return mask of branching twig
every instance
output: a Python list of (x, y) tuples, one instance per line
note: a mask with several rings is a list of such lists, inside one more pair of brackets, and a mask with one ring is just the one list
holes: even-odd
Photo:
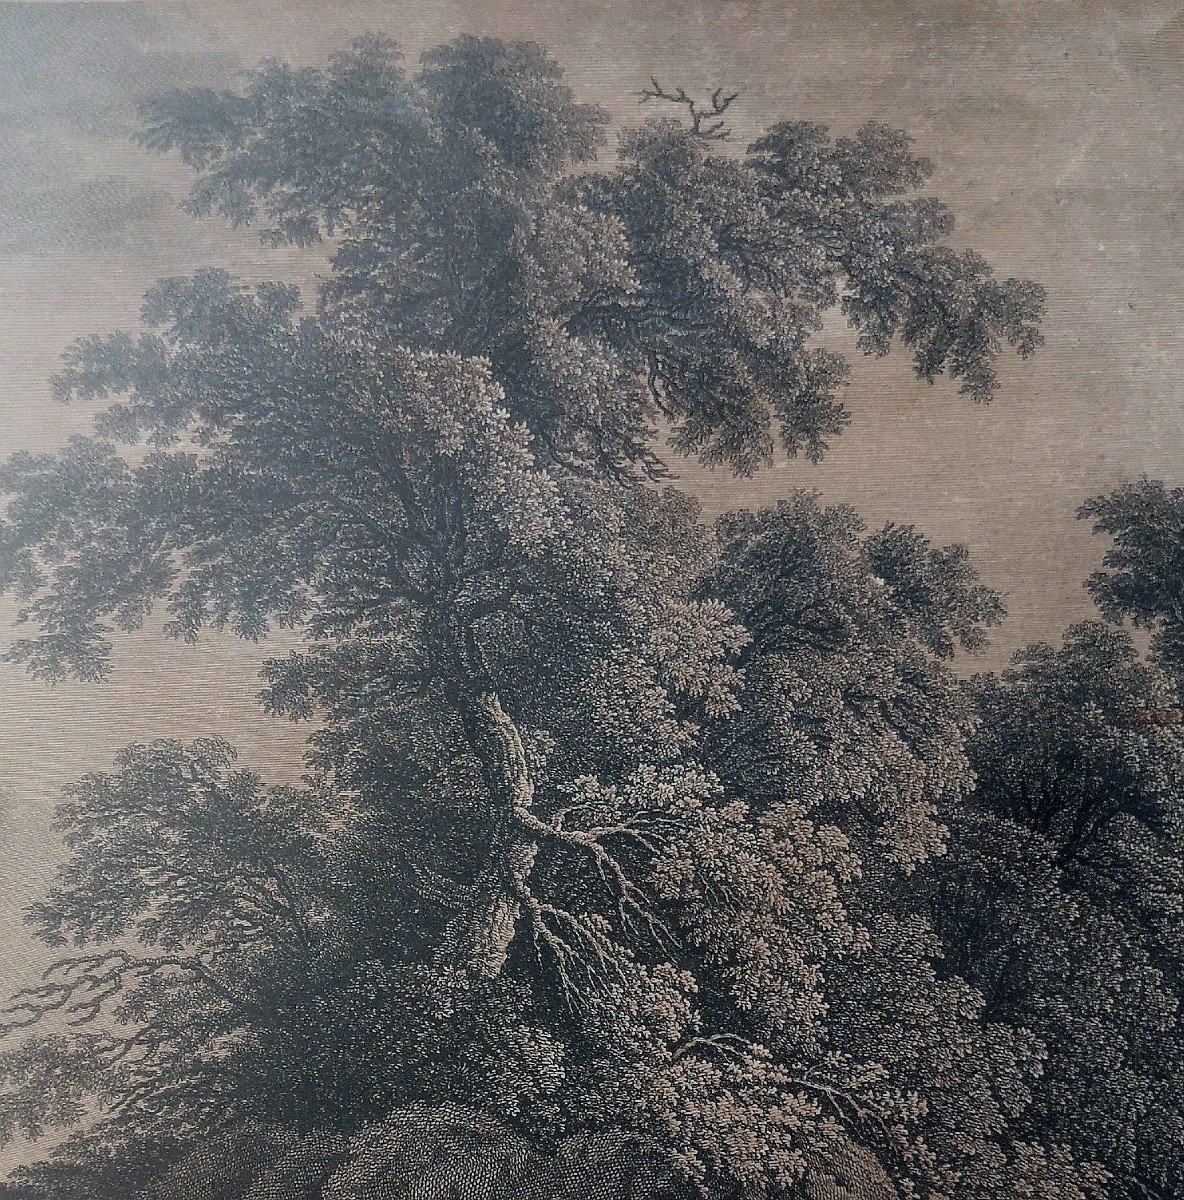
[(676, 945), (676, 939), (666, 924), (652, 912), (645, 894), (629, 877), (616, 857), (605, 848), (603, 840), (615, 834), (631, 834), (640, 841), (645, 834), (626, 824), (584, 831), (563, 828), (556, 824), (544, 821), (528, 810), (522, 809), (514, 813), (519, 825), (533, 836), (567, 847), (590, 858), (605, 889), (616, 903), (621, 927), (625, 931), (645, 934), (660, 945)]
[(175, 956), (139, 957), (119, 948), (61, 959), (46, 968), (40, 985), (20, 989), (0, 1012), (0, 1035), (33, 1026), (47, 1016), (60, 1013), (68, 1024), (76, 1027), (87, 1025), (99, 1016), (108, 1002), (149, 977), (161, 978), (174, 973), (187, 974), (220, 999), (242, 1012), (265, 1017), (270, 1014), (237, 994), (207, 965), (198, 959)]
[(707, 140), (727, 140), (731, 134), (724, 117), (729, 107), (738, 98), (739, 93), (725, 94), (722, 88), (715, 89), (710, 96), (710, 107), (701, 106), (681, 86), (674, 92), (666, 91), (655, 78), (651, 77), (651, 86), (639, 92), (640, 104), (655, 100), (677, 104), (686, 108), (690, 117), (692, 135)]

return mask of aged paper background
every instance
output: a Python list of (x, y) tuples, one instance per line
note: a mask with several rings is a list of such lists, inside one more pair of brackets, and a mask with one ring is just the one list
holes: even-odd
[[(578, 95), (628, 119), (651, 72), (696, 91), (722, 84), (743, 94), (734, 111), (737, 138), (781, 116), (822, 120), (844, 133), (870, 117), (909, 129), (939, 168), (933, 185), (959, 216), (957, 240), (976, 245), (1003, 274), (1031, 275), (1050, 290), (1045, 346), (1031, 364), (1004, 363), (1004, 387), (991, 407), (975, 408), (945, 384), (917, 385), (903, 356), (857, 364), (849, 399), (856, 424), (820, 467), (785, 462), (752, 482), (687, 470), (709, 510), (769, 500), (803, 485), (857, 505), (871, 521), (915, 522), (936, 541), (966, 541), (987, 582), (1002, 590), (1011, 613), (985, 662), (993, 667), (1031, 639), (1051, 638), (1091, 609), (1080, 583), (1099, 558), (1099, 543), (1073, 515), (1082, 499), (1143, 471), (1178, 483), (1184, 462), (1178, 391), (1184, 365), (1180, 320), (1184, 265), (1184, 16), (1169, 2), (981, 0), (662, 3), (657, 0), (420, 0), (416, 3), (2, 4), (0, 8), (0, 449), (51, 448), (87, 426), (88, 414), (54, 405), (45, 382), (63, 348), (79, 334), (128, 325), (147, 282), (214, 261), (247, 275), (301, 279), (318, 269), (316, 255), (269, 251), (215, 220), (197, 224), (175, 210), (187, 182), (176, 168), (126, 141), (135, 96), (166, 85), (223, 81), (268, 54), (312, 63), (359, 30), (387, 32), (412, 54), (459, 31), (544, 41), (564, 63)], [(113, 683), (46, 688), (10, 665), (0, 668), (0, 755), (4, 864), (0, 880), (0, 979), (16, 980), (34, 952), (20, 927), (19, 910), (44, 880), (56, 853), (46, 822), (62, 782), (106, 763), (119, 743), (175, 732), (224, 734), (275, 777), (298, 770), (299, 732), (259, 715), (243, 653), (211, 640), (192, 650), (146, 634), (121, 645)]]

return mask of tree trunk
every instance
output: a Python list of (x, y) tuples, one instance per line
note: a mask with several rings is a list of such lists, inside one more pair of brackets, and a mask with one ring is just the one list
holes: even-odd
[(490, 982), (502, 972), (521, 914), (523, 897), (528, 894), (528, 882), (537, 854), (537, 841), (528, 834), (520, 817), (529, 816), (534, 792), (519, 731), (502, 706), (496, 692), (487, 689), (474, 694), (453, 685), (445, 688), (445, 696), (460, 718), (469, 747), (480, 762), (487, 780), (494, 823), (488, 861), (480, 874), (469, 903), (448, 925), (435, 962), (467, 973), (475, 982)]

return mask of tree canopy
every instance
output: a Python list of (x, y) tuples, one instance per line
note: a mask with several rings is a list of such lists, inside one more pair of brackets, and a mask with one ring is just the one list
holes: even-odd
[(993, 1020), (1032, 1031), (1043, 1043), (1046, 1060), (1021, 1128), (1049, 1131), (1079, 1156), (1103, 1162), (1111, 1175), (1105, 1194), (1118, 1198), (1176, 1195), (1184, 1180), (1179, 1150), (1184, 1081), (1180, 1077), (1181, 995), (1180, 914), (1184, 909), (1184, 735), (1178, 725), (1147, 718), (1176, 704), (1172, 679), (1155, 665), (1140, 662), (1127, 634), (1112, 627), (1089, 622), (1070, 629), (1060, 650), (1041, 644), (1026, 649), (1002, 678), (980, 677), (969, 687), (981, 720), (968, 745), (978, 784), (954, 823), (949, 854), (930, 896), (951, 965), (976, 988)]
[[(1000, 352), (1036, 349), (1043, 292), (950, 245), (951, 214), (922, 190), (932, 170), (904, 134), (873, 124), (848, 137), (802, 122), (776, 123), (744, 150), (730, 146), (723, 93), (706, 110), (655, 83), (649, 107), (678, 104), (607, 145), (606, 114), (577, 100), (540, 47), (461, 37), (407, 68), (389, 42), (365, 38), (315, 70), (266, 63), (236, 92), (184, 91), (148, 105), (144, 139), (194, 168), (191, 210), (260, 226), (270, 243), (327, 241), (332, 266), (315, 296), (206, 269), (148, 292), (141, 331), (83, 340), (66, 355), (58, 396), (99, 408), (95, 431), (54, 454), (16, 454), (3, 469), (0, 584), (20, 597), (29, 630), (9, 654), (44, 679), (107, 677), (113, 637), (153, 621), (187, 641), (218, 628), (255, 640), (291, 628), (301, 647), (267, 664), (262, 704), (311, 726), (302, 785), (271, 787), (216, 739), (134, 745), (73, 787), (58, 815), (68, 860), (30, 919), (61, 957), (10, 1004), (0, 1074), (0, 1133), (72, 1130), (52, 1159), (22, 1177), (37, 1195), (212, 1196), (403, 1197), (413, 1175), (495, 1196), (571, 1195), (598, 1178), (611, 1196), (829, 1196), (1089, 1200), (1118, 1178), (1171, 1195), (1175, 1122), (1175, 896), (1155, 866), (1174, 862), (1179, 786), (1175, 732), (1114, 724), (1129, 706), (1165, 704), (1171, 686), (1111, 633), (1075, 633), (1066, 651), (1041, 650), (1013, 676), (963, 687), (949, 666), (957, 649), (979, 650), (1003, 609), (959, 547), (934, 547), (913, 527), (866, 528), (855, 512), (806, 493), (708, 525), (669, 477), (673, 453), (746, 475), (783, 453), (820, 457), (845, 425), (846, 362), (817, 338), (836, 311), (869, 355), (903, 344), (921, 381), (948, 374), (972, 400), (992, 397)], [(1032, 816), (1052, 704), (1064, 704), (1056, 796)], [(1127, 1077), (1158, 1122), (1133, 1143), (1111, 1102)], [(1127, 929), (1114, 908), (1135, 878), (1149, 898)], [(992, 936), (1041, 961), (1008, 976)], [(1046, 914), (1052, 941), (1036, 943), (1033, 913)], [(989, 912), (991, 937), (963, 927)]]
[(1155, 656), (1177, 675), (1184, 669), (1184, 567), (1179, 549), (1184, 541), (1184, 488), (1168, 488), (1163, 482), (1145, 478), (1124, 484), (1107, 495), (1095, 497), (1081, 507), (1080, 516), (1092, 519), (1094, 531), (1113, 539), (1100, 570), (1091, 577), (1088, 587), (1104, 613), (1112, 619), (1130, 618), (1136, 627), (1151, 630), (1151, 649)]

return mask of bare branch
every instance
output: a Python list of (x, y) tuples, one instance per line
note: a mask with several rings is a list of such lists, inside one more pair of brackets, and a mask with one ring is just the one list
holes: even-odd
[(739, 93), (725, 94), (723, 88), (717, 88), (711, 93), (708, 106), (702, 105), (693, 98), (681, 87), (672, 92), (665, 90), (656, 78), (651, 77), (651, 86), (639, 92), (639, 102), (644, 104), (654, 100), (672, 103), (686, 108), (691, 122), (691, 133), (695, 136), (707, 140), (727, 140), (731, 135), (724, 115), (738, 97)]
[(646, 936), (658, 944), (669, 947), (677, 945), (677, 940), (668, 926), (651, 909), (646, 895), (628, 876), (616, 857), (607, 850), (603, 841), (615, 835), (631, 836), (646, 846), (647, 834), (628, 823), (585, 831), (562, 828), (559, 824), (542, 820), (529, 810), (521, 809), (513, 814), (520, 826), (534, 837), (568, 847), (590, 858), (606, 891), (616, 904), (618, 917), (622, 931)]
[(146, 978), (185, 974), (241, 1013), (267, 1018), (272, 1014), (234, 993), (210, 967), (198, 959), (175, 956), (139, 957), (120, 949), (110, 949), (93, 954), (74, 956), (53, 962), (43, 973), (43, 984), (18, 990), (8, 1005), (0, 1010), (0, 1036), (32, 1026), (51, 1014), (60, 1013), (70, 1026), (86, 1026), (100, 1015), (107, 1003)]

